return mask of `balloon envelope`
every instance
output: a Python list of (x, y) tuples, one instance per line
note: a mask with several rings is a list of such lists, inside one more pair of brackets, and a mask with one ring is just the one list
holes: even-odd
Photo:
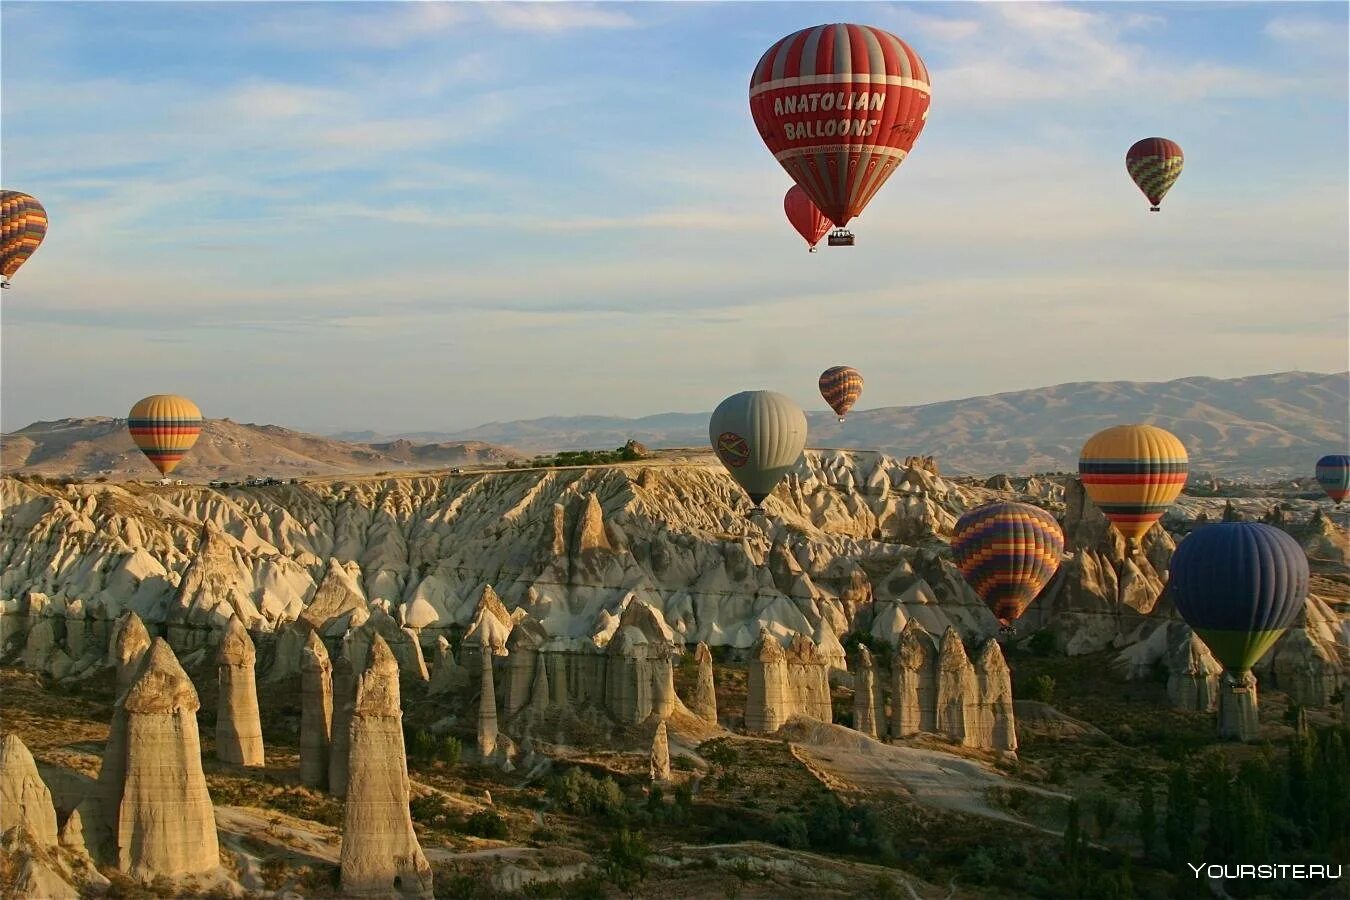
[(711, 415), (709, 428), (710, 440), (715, 453), (737, 483), (745, 490), (756, 507), (773, 491), (784, 475), (796, 465), (805, 447), (807, 424), (805, 414), (791, 399), (780, 393), (760, 390), (742, 392), (726, 398)]
[(929, 75), (921, 58), (902, 39), (877, 28), (851, 24), (828, 24), (807, 28), (782, 38), (765, 52), (750, 78), (749, 97), (751, 113), (762, 139), (781, 165), (826, 217), (841, 228), (858, 215), (908, 154), (926, 124), (930, 96)]
[(135, 443), (161, 474), (168, 475), (181, 461), (197, 440), (203, 423), (201, 412), (193, 402), (182, 396), (165, 394), (149, 396), (137, 402), (128, 415), (128, 429)]
[(1317, 480), (1329, 497), (1338, 505), (1350, 492), (1350, 454), (1332, 454), (1323, 457), (1317, 461), (1315, 472)]
[(1156, 212), (1163, 197), (1178, 179), (1183, 167), (1184, 160), (1181, 148), (1171, 140), (1154, 137), (1138, 141), (1127, 151), (1126, 158), (1127, 171), (1132, 179), (1148, 199)]
[(1183, 444), (1168, 431), (1150, 425), (1134, 424), (1108, 428), (1091, 437), (1081, 451), (1079, 463), (1080, 479), (1088, 495), (1133, 547), (1181, 492), (1187, 479), (1188, 457)]
[(19, 269), (40, 245), (46, 234), (48, 222), (45, 210), (37, 200), (29, 195), (14, 191), (0, 191), (0, 275), (7, 279)]
[(860, 397), (863, 387), (863, 378), (857, 370), (849, 366), (835, 366), (822, 373), (818, 382), (821, 395), (840, 418), (844, 417)]
[(809, 247), (813, 247), (829, 232), (831, 224), (799, 186), (795, 185), (787, 191), (784, 200), (784, 209), (789, 222), (806, 241)]
[(993, 502), (968, 511), (958, 520), (952, 542), (953, 557), (964, 578), (1000, 620), (1005, 624), (1020, 617), (1058, 569), (1064, 549), (1064, 536), (1058, 523), (1048, 511), (1028, 504), (1005, 502)]
[(1284, 531), (1263, 523), (1234, 522), (1203, 525), (1187, 536), (1177, 548), (1171, 559), (1169, 585), (1176, 610), (1230, 672), (1241, 673), (1251, 669), (1296, 619), (1305, 602), (1310, 578), (1306, 555), (1295, 539)]

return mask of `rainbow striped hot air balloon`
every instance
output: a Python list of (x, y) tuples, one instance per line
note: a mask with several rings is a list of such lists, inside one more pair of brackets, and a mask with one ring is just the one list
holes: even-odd
[(1127, 542), (1131, 552), (1137, 549), (1139, 541), (1181, 492), (1187, 479), (1188, 455), (1180, 440), (1166, 430), (1150, 425), (1132, 424), (1109, 428), (1091, 437), (1081, 450), (1079, 464), (1080, 479), (1088, 495)]
[(844, 422), (846, 415), (859, 398), (863, 389), (863, 378), (856, 368), (848, 366), (835, 366), (822, 373), (818, 381), (819, 392), (837, 415), (839, 422)]
[(169, 475), (195, 443), (203, 425), (202, 413), (191, 400), (178, 395), (162, 394), (147, 397), (136, 403), (129, 413), (127, 425), (134, 442), (162, 475)]
[(964, 578), (1005, 626), (1020, 617), (1058, 569), (1064, 549), (1064, 536), (1058, 523), (1050, 513), (1033, 505), (1008, 502), (993, 502), (966, 512), (957, 522), (952, 543), (953, 557)]
[(1333, 502), (1337, 505), (1350, 493), (1350, 454), (1329, 454), (1317, 460), (1315, 471), (1316, 479)]
[(1240, 676), (1251, 669), (1296, 619), (1305, 602), (1310, 580), (1308, 561), (1302, 548), (1290, 534), (1264, 523), (1233, 522), (1207, 525), (1197, 528), (1180, 543), (1171, 559), (1169, 585), (1177, 611), (1229, 671)]

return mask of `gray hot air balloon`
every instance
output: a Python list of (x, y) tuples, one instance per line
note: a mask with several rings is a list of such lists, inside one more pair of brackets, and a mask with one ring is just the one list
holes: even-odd
[(784, 475), (796, 465), (804, 449), (807, 433), (807, 422), (803, 411), (788, 397), (779, 393), (761, 390), (741, 392), (725, 399), (712, 414), (709, 427), (710, 441), (719, 459), (750, 497), (756, 509), (761, 509), (762, 501), (773, 491)]

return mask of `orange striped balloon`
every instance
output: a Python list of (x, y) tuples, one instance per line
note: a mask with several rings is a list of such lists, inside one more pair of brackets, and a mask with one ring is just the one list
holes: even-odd
[(863, 387), (863, 379), (858, 370), (848, 366), (835, 366), (822, 373), (818, 382), (821, 395), (835, 412), (841, 422), (845, 421), (844, 417), (860, 397)]
[(1138, 542), (1180, 494), (1187, 480), (1188, 458), (1184, 445), (1170, 432), (1151, 425), (1133, 424), (1109, 428), (1091, 437), (1081, 451), (1079, 465), (1080, 479), (1087, 493), (1134, 550)]
[(7, 280), (22, 266), (38, 247), (45, 237), (48, 225), (47, 214), (42, 205), (32, 196), (16, 191), (0, 191), (0, 276)]
[(169, 475), (197, 441), (203, 422), (201, 412), (191, 400), (178, 395), (162, 394), (146, 397), (135, 404), (128, 415), (128, 429), (133, 440), (154, 466), (164, 475)]

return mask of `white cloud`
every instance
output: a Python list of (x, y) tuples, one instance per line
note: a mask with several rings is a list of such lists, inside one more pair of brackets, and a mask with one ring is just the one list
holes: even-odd
[(540, 32), (559, 32), (583, 29), (618, 29), (636, 27), (638, 23), (627, 13), (615, 8), (617, 4), (600, 4), (552, 0), (552, 2), (492, 2), (481, 5), (481, 10), (486, 18), (494, 24), (505, 29)]

